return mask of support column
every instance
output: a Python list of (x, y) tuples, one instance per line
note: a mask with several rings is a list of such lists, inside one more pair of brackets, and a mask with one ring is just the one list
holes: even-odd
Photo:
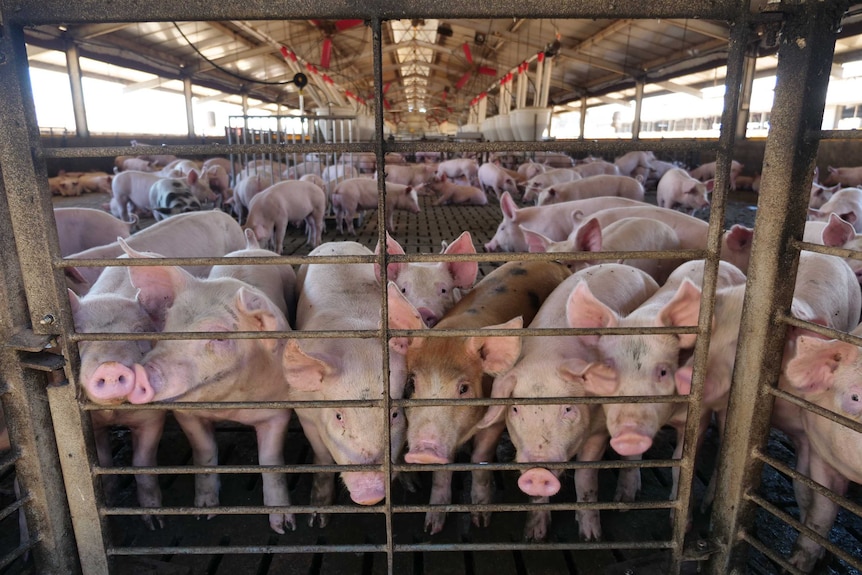
[(188, 133), (189, 138), (194, 138), (196, 135), (194, 121), (192, 94), (192, 85), (190, 77), (186, 76), (183, 79), (185, 101), (187, 121)]
[(587, 95), (585, 94), (581, 97), (580, 104), (580, 132), (579, 139), (585, 139), (585, 131), (587, 111)]
[(755, 54), (746, 54), (744, 62), (743, 75), (741, 89), (739, 114), (737, 119), (737, 123), (735, 136), (738, 141), (746, 138), (747, 126), (750, 118), (751, 99), (757, 58)]
[(642, 104), (644, 92), (645, 82), (643, 79), (637, 79), (636, 82), (635, 107), (634, 119), (632, 125), (632, 139), (637, 140), (639, 137), (641, 126), (641, 120)]
[(76, 125), (76, 132), (78, 137), (83, 138), (89, 138), (89, 133), (83, 91), (78, 49), (74, 42), (68, 40), (65, 51), (67, 66), (67, 72), (69, 77), (74, 116)]

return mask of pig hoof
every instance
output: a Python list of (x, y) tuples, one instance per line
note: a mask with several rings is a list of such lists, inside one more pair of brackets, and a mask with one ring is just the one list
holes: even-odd
[(314, 513), (309, 517), (308, 523), (310, 527), (315, 527), (316, 523), (318, 527), (323, 528), (327, 526), (330, 517), (326, 514), (322, 514)]
[(153, 531), (157, 529), (162, 529), (165, 527), (164, 520), (161, 516), (155, 515), (143, 515), (142, 519), (146, 526), (148, 530)]
[(598, 512), (585, 512), (576, 514), (579, 525), (579, 536), (581, 540), (586, 542), (595, 541), (601, 541), (601, 526)]
[(445, 521), (445, 513), (435, 512), (429, 512), (426, 516), (425, 527), (425, 531), (432, 535), (439, 533), (443, 528)]
[(470, 515), (472, 515), (472, 522), (474, 526), (479, 527), (488, 527), (490, 524), (491, 512), (475, 512)]
[(295, 520), (293, 514), (270, 514), (269, 519), (270, 527), (276, 532), (283, 535), (285, 532), (284, 527), (288, 527), (291, 531), (295, 531)]
[(549, 513), (530, 513), (528, 517), (524, 530), (524, 539), (528, 542), (541, 542), (547, 537), (547, 533), (551, 518)]

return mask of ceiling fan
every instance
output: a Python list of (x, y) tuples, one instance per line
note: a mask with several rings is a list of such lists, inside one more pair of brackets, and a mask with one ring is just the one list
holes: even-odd
[(474, 72), (484, 75), (495, 77), (497, 76), (497, 70), (494, 68), (474, 64), (474, 61), (471, 49), (468, 42), (463, 42), (462, 47), (466, 60), (470, 64), (470, 68), (462, 75), (455, 85), (455, 89), (460, 90), (465, 86)]

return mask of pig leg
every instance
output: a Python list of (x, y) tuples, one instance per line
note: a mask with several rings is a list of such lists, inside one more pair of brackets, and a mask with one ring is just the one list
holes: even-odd
[[(284, 465), (283, 448), (291, 413), (288, 409), (284, 415), (278, 416), (255, 427), (258, 445), (258, 456), (260, 465)], [(290, 506), (286, 475), (282, 473), (262, 473), (264, 502), (265, 506)], [(291, 530), (295, 530), (295, 519), (292, 513), (277, 513), (268, 515), (271, 528), (279, 534), (284, 534), (284, 527), (288, 526)]]
[[(218, 447), (215, 439), (214, 430), (212, 422), (204, 420), (191, 413), (174, 412), (177, 421), (183, 430), (192, 448), (194, 465), (218, 465)], [(220, 481), (218, 474), (195, 474), (195, 507), (213, 507), (218, 505)], [(206, 519), (210, 519), (216, 515), (208, 515)]]
[[(575, 484), (578, 502), (597, 502), (598, 490), (598, 469), (590, 469), (580, 468), (575, 470)], [(577, 520), (579, 524), (579, 535), (583, 541), (599, 541), (601, 537), (601, 530), (600, 515), (598, 509), (576, 511)], [(607, 446), (608, 438), (605, 434), (595, 434), (586, 440), (577, 457), (579, 461), (599, 461), (602, 457)]]
[[(617, 482), (617, 486), (614, 498), (614, 501), (631, 502), (635, 501), (638, 494), (641, 488), (641, 476), (640, 469), (636, 468), (627, 468), (625, 469), (620, 469)], [(643, 455), (636, 455), (634, 456), (624, 456), (623, 459), (630, 461), (640, 461)]]
[[(94, 420), (93, 426), (95, 444), (98, 460), (101, 467), (113, 467), (112, 455), (109, 434), (109, 427), (98, 425)], [(118, 490), (118, 479), (116, 475), (101, 475), (101, 484), (107, 501), (112, 501), (116, 498)]]
[(273, 249), (276, 253), (281, 254), (283, 253), (284, 240), (288, 223), (287, 219), (283, 219), (285, 220), (276, 222), (275, 227), (275, 245)]
[[(157, 451), (163, 429), (166, 411), (151, 411), (152, 417), (132, 429), (132, 443), (133, 451), (132, 464), (136, 467), (153, 467), (157, 465)], [(162, 497), (157, 475), (136, 475), (138, 503), (142, 507), (162, 507)], [(141, 517), (150, 530), (155, 530), (157, 521), (159, 527), (164, 527), (164, 521), (162, 517), (157, 515), (153, 516), (145, 515)]]
[[(328, 506), (332, 504), (334, 498), (335, 474), (328, 472), (324, 473), (318, 472), (314, 474), (310, 501), (310, 505), (316, 508)], [(335, 463), (328, 450), (314, 427), (311, 425), (302, 427), (307, 439), (311, 445), (314, 453), (314, 465), (329, 465)], [(315, 512), (310, 515), (308, 523), (310, 527), (314, 527), (316, 521), (320, 528), (326, 527), (329, 520), (329, 514), (319, 514)]]
[[(451, 503), (451, 493), (452, 471), (432, 471), (432, 489), (429, 504), (434, 505), (447, 505)], [(432, 535), (441, 532), (445, 522), (446, 512), (430, 511), (426, 513), (425, 526), (425, 531)]]
[[(528, 542), (539, 542), (545, 540), (551, 521), (551, 512), (544, 510), (535, 510), (531, 509), (528, 513), (524, 531), (524, 539)], [(545, 504), (549, 502), (549, 496), (538, 496), (529, 498), (532, 504)]]
[[(499, 423), (476, 433), (473, 440), (474, 447), (470, 462), (477, 463), (485, 463), (493, 460), (500, 437), (505, 427), (505, 423)], [(472, 474), (471, 499), (474, 504), (484, 504), (491, 503), (493, 498), (493, 472), (489, 470), (474, 470)], [(487, 527), (490, 523), (491, 511), (473, 511), (472, 516), (472, 523), (478, 527)]]
[[(805, 526), (811, 529), (823, 537), (827, 537), (834, 523), (839, 509), (838, 505), (828, 498), (808, 489), (810, 501), (804, 521)], [(810, 478), (839, 495), (845, 495), (848, 485), (848, 480), (840, 475), (835, 469), (819, 457), (817, 453), (812, 453), (810, 459)], [(823, 556), (824, 550), (818, 543), (800, 534), (795, 543), (793, 552), (789, 562), (806, 573), (812, 571), (817, 561)]]

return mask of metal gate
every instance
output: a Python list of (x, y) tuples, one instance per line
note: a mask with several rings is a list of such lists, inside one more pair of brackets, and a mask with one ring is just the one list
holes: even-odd
[[(786, 326), (795, 325), (860, 345), (860, 340), (791, 318), (789, 313), (799, 249), (856, 257), (853, 253), (801, 243), (810, 179), (820, 138), (859, 138), (858, 132), (820, 132), (834, 36), (847, 2), (770, 2), (768, 12), (751, 14), (748, 2), (726, 0), (701, 4), (623, 0), (604, 6), (582, 0), (533, 4), (498, 1), (474, 5), (426, 2), (371, 2), (346, 10), (341, 3), (324, 1), (307, 6), (226, 1), (215, 7), (205, 2), (110, 2), (94, 6), (57, 0), (22, 4), (4, 0), (0, 17), (0, 165), (3, 187), (0, 228), (7, 256), (0, 288), (4, 345), (2, 353), (3, 401), (10, 427), (22, 499), (1, 514), (23, 508), (28, 521), (31, 541), (1, 560), (8, 564), (31, 546), (40, 573), (120, 573), (116, 563), (121, 556), (208, 555), (224, 556), (377, 553), (385, 556), (386, 572), (399, 572), (410, 553), (443, 554), (456, 551), (492, 559), (495, 552), (602, 551), (629, 549), (670, 552), (658, 572), (679, 573), (696, 561), (713, 573), (744, 573), (748, 547), (756, 548), (782, 566), (792, 568), (752, 533), (754, 511), (761, 507), (817, 540), (821, 538), (770, 505), (757, 490), (764, 462), (795, 478), (798, 474), (763, 454), (771, 404), (775, 396), (815, 408), (776, 389)], [(394, 505), (390, 486), (384, 503), (372, 507), (338, 506), (320, 511), (300, 504), (282, 508), (284, 512), (370, 514), (382, 519), (381, 537), (343, 544), (320, 539), (312, 544), (277, 544), (162, 547), (128, 544), (108, 527), (111, 515), (143, 515), (141, 508), (107, 507), (97, 486), (100, 474), (299, 473), (345, 470), (344, 466), (207, 467), (103, 468), (96, 464), (88, 411), (99, 407), (82, 402), (76, 390), (79, 363), (76, 341), (117, 338), (117, 334), (75, 334), (62, 271), (76, 262), (61, 260), (46, 183), (45, 159), (118, 156), (137, 152), (131, 147), (44, 149), (40, 144), (29, 89), (22, 27), (44, 23), (227, 19), (338, 18), (365, 18), (373, 29), (376, 139), (368, 143), (239, 141), (228, 146), (228, 153), (252, 155), (373, 153), (381, 166), (387, 152), (559, 152), (610, 156), (648, 146), (657, 152), (717, 152), (718, 172), (707, 247), (704, 286), (683, 460), (648, 461), (650, 467), (680, 467), (680, 489), (676, 500), (633, 503), (554, 503), (547, 510), (670, 508), (678, 519), (688, 515), (694, 463), (694, 446), (703, 388), (721, 236), (745, 50), (755, 24), (782, 28), (778, 80), (760, 194), (756, 241), (753, 251), (727, 430), (718, 466), (718, 491), (713, 512), (713, 529), (707, 538), (686, 544), (686, 521), (675, 520), (670, 540), (590, 543), (556, 542), (533, 544), (509, 541), (405, 542), (392, 527), (399, 514), (428, 512), (430, 505)], [(733, 22), (721, 135), (718, 141), (567, 141), (524, 143), (389, 142), (383, 136), (381, 23), (393, 17), (445, 17), (639, 18), (700, 17)], [(428, 255), (394, 256), (378, 255), (383, 270), (388, 262), (419, 261), (554, 259), (543, 255), (483, 254), (477, 257)], [(530, 504), (452, 504), (445, 511), (522, 511)], [(185, 157), (226, 152), (224, 146), (167, 146), (163, 152)], [(357, 335), (381, 338), (384, 374), (389, 366), (387, 338), (411, 333), (384, 329)], [(211, 509), (218, 514), (268, 514), (273, 507), (234, 505)], [(382, 408), (387, 419), (390, 407), (433, 403), (393, 399), (363, 402)], [(159, 511), (164, 516), (194, 516), (201, 509), (170, 505)], [(568, 463), (564, 467), (626, 468), (636, 463), (604, 462), (598, 464)], [(421, 468), (388, 460), (380, 468), (387, 474)], [(831, 552), (860, 569), (859, 558), (824, 541)], [(526, 464), (481, 464), (500, 471), (525, 470)], [(296, 407), (303, 404), (279, 402), (235, 407)], [(384, 230), (384, 194), (380, 194), (378, 230)], [(304, 264), (305, 257), (285, 257), (274, 260), (283, 264)], [(637, 398), (626, 401), (687, 401), (683, 398)], [(480, 468), (478, 464), (456, 464), (448, 467), (460, 471)], [(92, 260), (87, 263), (103, 266), (117, 265), (116, 260)], [(338, 258), (332, 262), (366, 262), (371, 258)], [(182, 408), (207, 409), (214, 404), (183, 404)], [(512, 404), (514, 400), (484, 400), (480, 404)], [(858, 514), (859, 507), (842, 499), (841, 504)], [(188, 260), (166, 259), (163, 265), (177, 265)], [(345, 336), (341, 333), (318, 332), (317, 337)], [(178, 408), (178, 404), (150, 406), (156, 409)], [(858, 422), (841, 421), (860, 432)], [(386, 314), (386, 290), (380, 292)], [(52, 346), (60, 355), (43, 353)], [(152, 339), (171, 339), (170, 333)]]

